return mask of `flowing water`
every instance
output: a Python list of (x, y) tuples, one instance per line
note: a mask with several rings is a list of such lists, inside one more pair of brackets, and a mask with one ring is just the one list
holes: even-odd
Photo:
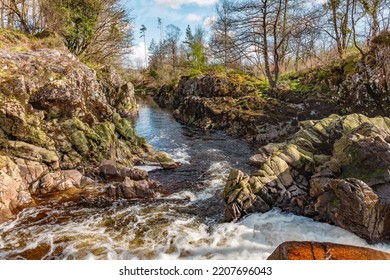
[(151, 177), (162, 182), (167, 189), (168, 195), (151, 201), (128, 201), (122, 200), (110, 203), (94, 201), (54, 203), (26, 209), (20, 213), (15, 220), (0, 225), (0, 259), (266, 259), (280, 243), (290, 240), (324, 241), (370, 247), (390, 252), (390, 246), (381, 244), (370, 246), (362, 239), (344, 230), (327, 224), (315, 222), (310, 219), (282, 213), (276, 209), (264, 214), (255, 214), (248, 216), (237, 223), (222, 223), (223, 205), (220, 196), (225, 179), (232, 168), (239, 168), (250, 173), (251, 169), (246, 160), (254, 153), (254, 148), (242, 141), (228, 137), (221, 133), (212, 133), (189, 128), (175, 122), (170, 113), (157, 107), (153, 102), (141, 102), (140, 114), (134, 121), (138, 134), (145, 137), (157, 150), (165, 151), (177, 160), (182, 162), (182, 166), (176, 171), (155, 170), (151, 167), (147, 167)]

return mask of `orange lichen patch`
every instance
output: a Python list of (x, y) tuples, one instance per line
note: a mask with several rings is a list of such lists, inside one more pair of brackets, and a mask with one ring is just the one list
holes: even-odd
[(278, 247), (268, 258), (268, 260), (390, 260), (390, 254), (372, 249), (347, 245), (328, 243), (306, 242), (286, 242), (278, 246)]

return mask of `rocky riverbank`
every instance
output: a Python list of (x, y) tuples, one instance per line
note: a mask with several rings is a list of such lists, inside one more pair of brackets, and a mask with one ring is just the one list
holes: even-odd
[(114, 69), (107, 67), (100, 69), (99, 79), (96, 73), (67, 51), (51, 49), (24, 49), (8, 48), (0, 50), (0, 222), (14, 217), (21, 209), (44, 201), (49, 198), (57, 200), (76, 199), (86, 195), (107, 197), (144, 198), (152, 197), (158, 187), (158, 183), (148, 179), (148, 173), (131, 168), (135, 165), (153, 162), (165, 168), (174, 168), (178, 166), (168, 157), (161, 153), (155, 154), (146, 141), (135, 134), (131, 124), (125, 117), (138, 113), (132, 84), (124, 82)]
[(260, 86), (255, 78), (240, 74), (221, 74), (211, 73), (194, 77), (182, 77), (177, 87), (163, 86), (154, 97), (157, 103), (161, 106), (174, 109), (174, 115), (177, 120), (185, 124), (205, 129), (224, 130), (230, 135), (259, 143), (265, 143), (287, 139), (292, 134), (298, 130), (298, 120), (319, 119), (334, 113), (339, 113), (339, 108), (335, 102), (317, 92), (307, 92), (294, 95), (287, 91), (282, 93), (258, 91)]
[(390, 178), (389, 174), (390, 166), (390, 119), (384, 117), (368, 118), (363, 115), (355, 114), (346, 116), (333, 115), (322, 120), (300, 122), (301, 128), (288, 142), (276, 144), (269, 144), (261, 148), (258, 154), (252, 158), (253, 163), (259, 166), (258, 170), (249, 176), (237, 170), (232, 171), (229, 178), (224, 191), (224, 197), (227, 205), (225, 216), (227, 220), (235, 220), (244, 215), (254, 212), (266, 212), (274, 206), (296, 214), (303, 215), (334, 224), (346, 229), (372, 242), (390, 242), (390, 203), (389, 188)]

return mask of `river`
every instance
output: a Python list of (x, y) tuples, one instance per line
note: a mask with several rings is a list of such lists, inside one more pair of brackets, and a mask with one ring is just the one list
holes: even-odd
[(323, 223), (315, 222), (308, 218), (282, 213), (277, 209), (264, 214), (252, 214), (235, 223), (223, 223), (223, 203), (220, 195), (229, 172), (234, 167), (249, 172), (253, 169), (247, 163), (248, 158), (255, 152), (255, 148), (244, 142), (227, 136), (222, 133), (213, 133), (186, 127), (176, 122), (169, 111), (161, 109), (150, 100), (141, 101), (139, 116), (134, 119), (134, 125), (138, 134), (144, 137), (159, 151), (165, 151), (183, 165), (174, 172), (146, 167), (149, 171), (150, 177), (163, 183), (169, 195), (149, 201), (116, 201), (111, 203), (83, 202), (52, 203), (23, 210), (15, 220), (0, 225), (0, 259), (266, 259), (280, 243), (291, 240), (300, 241), (304, 240), (339, 243), (373, 248), (390, 252), (390, 245), (379, 244), (369, 245), (359, 237), (340, 228)]

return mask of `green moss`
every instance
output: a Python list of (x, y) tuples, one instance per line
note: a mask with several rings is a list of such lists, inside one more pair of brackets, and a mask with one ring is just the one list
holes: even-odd
[(59, 114), (58, 110), (50, 109), (49, 111), (45, 111), (46, 116), (45, 117), (46, 120), (52, 120), (58, 118)]
[(375, 169), (371, 169), (363, 168), (355, 165), (352, 165), (348, 166), (344, 166), (341, 173), (339, 177), (342, 178), (354, 178), (367, 182), (372, 179), (379, 178), (384, 178), (384, 176), (388, 173), (387, 168), (379, 167)]
[(137, 137), (137, 144), (141, 146), (145, 146), (147, 145), (147, 141), (146, 138), (141, 137)]
[(132, 142), (135, 140), (135, 135), (133, 127), (132, 127), (130, 122), (128, 120), (121, 118), (120, 120), (115, 123), (115, 128), (116, 132), (126, 140)]
[(51, 139), (48, 138), (45, 132), (44, 132), (38, 128), (32, 127), (30, 127), (28, 133), (27, 131), (28, 135), (26, 137), (30, 143), (35, 144), (41, 147), (47, 147), (51, 146), (52, 143)]
[(0, 78), (4, 77), (8, 75), (9, 75), (10, 71), (7, 67), (6, 69), (0, 69)]
[(167, 164), (173, 162), (173, 161), (166, 153), (162, 152), (157, 152), (155, 155), (156, 158), (158, 162), (159, 162), (163, 164)]
[(75, 148), (81, 155), (86, 156), (88, 155), (89, 150), (88, 141), (83, 132), (81, 131), (74, 131), (70, 136), (70, 140), (72, 144), (73, 144)]
[(29, 50), (25, 47), (21, 46), (14, 46), (10, 48), (12, 51), (22, 52), (26, 52)]
[(41, 155), (42, 161), (48, 164), (50, 164), (58, 161), (59, 159), (57, 153), (52, 151), (48, 151), (46, 152), (42, 152)]
[(79, 130), (83, 132), (87, 138), (91, 140), (97, 144), (100, 144), (100, 140), (99, 137), (94, 130), (90, 128), (87, 124), (83, 122), (79, 119), (78, 118), (74, 118), (70, 120), (65, 123), (67, 129), (72, 132), (76, 130)]
[(112, 144), (115, 140), (115, 128), (114, 124), (108, 122), (104, 122), (97, 125), (93, 128), (96, 133), (96, 135), (99, 140), (99, 142), (105, 146), (108, 146)]
[(357, 62), (361, 59), (361, 55), (358, 53), (353, 53), (343, 60), (342, 64), (342, 68), (345, 76), (347, 77), (354, 74), (358, 72)]
[(330, 161), (331, 157), (332, 156), (328, 155), (321, 154), (319, 155), (315, 155), (313, 156), (314, 160), (316, 166), (320, 166), (325, 164), (326, 162)]

